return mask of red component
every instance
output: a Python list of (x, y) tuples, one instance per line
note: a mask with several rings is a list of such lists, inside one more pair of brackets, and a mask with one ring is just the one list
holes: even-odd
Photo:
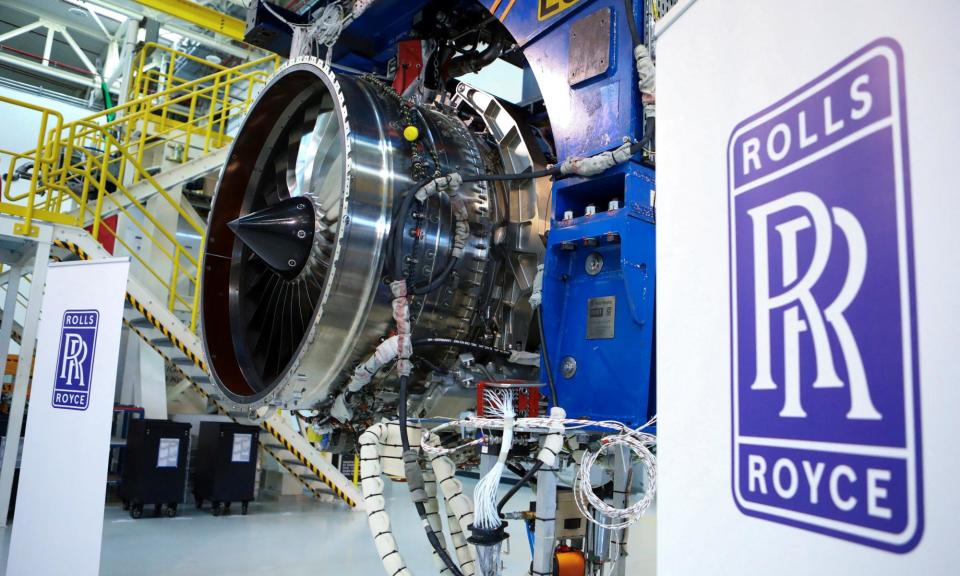
[[(118, 222), (118, 215), (115, 214), (102, 219), (98, 233), (97, 241), (111, 254), (114, 254), (116, 239), (116, 233)], [(93, 225), (85, 227), (87, 231), (92, 233)]]
[[(516, 413), (518, 417), (539, 417), (539, 412), (540, 392), (538, 387), (529, 387), (527, 388), (516, 388), (512, 389), (514, 394), (514, 405)], [(484, 417), (484, 389), (492, 384), (487, 381), (480, 381), (477, 385), (477, 417)], [(497, 382), (497, 384), (523, 384), (528, 382), (521, 380), (505, 380)]]
[(423, 54), (421, 40), (404, 40), (399, 43), (397, 55), (397, 71), (393, 84), (393, 88), (398, 94), (402, 94), (419, 76), (423, 69)]

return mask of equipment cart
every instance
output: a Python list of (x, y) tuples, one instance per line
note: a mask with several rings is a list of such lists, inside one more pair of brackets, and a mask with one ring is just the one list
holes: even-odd
[(163, 512), (169, 517), (176, 516), (178, 503), (183, 502), (191, 425), (187, 423), (173, 422), (165, 420), (145, 419), (131, 421), (127, 439), (127, 447), (119, 491), (125, 509), (129, 510), (131, 517), (140, 519), (145, 505), (153, 504), (155, 516)]
[(201, 508), (205, 500), (211, 501), (213, 514), (229, 513), (231, 502), (241, 502), (241, 514), (247, 514), (249, 502), (254, 498), (259, 427), (223, 422), (201, 422), (195, 465), (194, 492), (197, 509)]

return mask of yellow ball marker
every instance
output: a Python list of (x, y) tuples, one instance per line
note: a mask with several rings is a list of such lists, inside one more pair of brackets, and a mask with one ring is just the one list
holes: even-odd
[(412, 125), (410, 125), (404, 128), (403, 134), (405, 139), (410, 142), (415, 142), (419, 137), (419, 131), (417, 127)]

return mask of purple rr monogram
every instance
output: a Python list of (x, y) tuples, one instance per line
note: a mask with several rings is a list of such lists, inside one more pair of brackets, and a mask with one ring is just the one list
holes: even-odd
[(880, 39), (861, 49), (791, 95), (736, 126), (728, 148), (730, 224), (732, 366), (732, 485), (737, 506), (746, 514), (897, 552), (905, 552), (917, 545), (922, 533), (920, 423), (906, 114), (902, 51), (893, 39)]
[(91, 382), (100, 312), (96, 310), (68, 310), (64, 312), (55, 376), (52, 404), (54, 408), (83, 411), (88, 409), (91, 391)]

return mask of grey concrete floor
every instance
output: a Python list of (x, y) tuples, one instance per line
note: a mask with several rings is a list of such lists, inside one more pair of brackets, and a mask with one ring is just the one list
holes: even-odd
[[(100, 575), (105, 576), (212, 576), (216, 575), (245, 576), (341, 576), (345, 575), (380, 576), (384, 573), (367, 527), (365, 515), (333, 502), (320, 502), (305, 497), (251, 503), (249, 516), (241, 516), (237, 506), (229, 516), (213, 517), (208, 510), (196, 511), (192, 504), (183, 506), (177, 518), (152, 518), (148, 508), (143, 519), (133, 520), (118, 506), (108, 505), (105, 513)], [(429, 550), (405, 485), (388, 483), (386, 491), (393, 529), (408, 566), (415, 575), (436, 574)], [(655, 572), (655, 509), (630, 531), (626, 573), (630, 576), (653, 576)], [(510, 554), (505, 556), (505, 576), (526, 575), (531, 557), (526, 537), (520, 522), (511, 522)], [(10, 528), (0, 531), (0, 566), (5, 571)], [(525, 508), (533, 494), (525, 489), (515, 496), (507, 510)], [(468, 490), (473, 484), (467, 479)]]

